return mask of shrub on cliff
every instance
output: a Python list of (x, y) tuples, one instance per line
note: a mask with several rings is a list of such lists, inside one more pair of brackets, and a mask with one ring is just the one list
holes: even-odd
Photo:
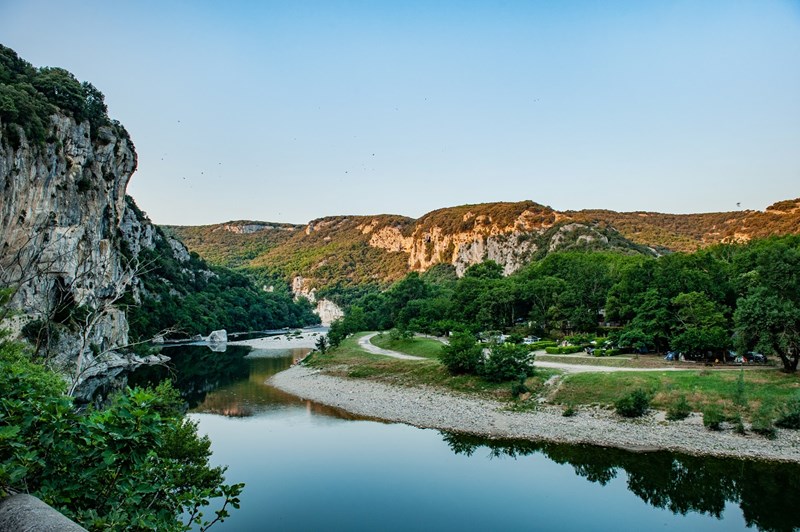
[[(90, 83), (78, 81), (73, 74), (64, 69), (51, 67), (35, 68), (29, 63), (18, 56), (14, 50), (0, 45), (0, 120), (4, 125), (13, 124), (21, 126), (30, 140), (35, 143), (44, 143), (50, 115), (59, 112), (73, 117), (78, 123), (89, 121), (91, 134), (94, 139), (100, 126), (111, 124), (104, 99), (104, 95)], [(14, 128), (6, 128), (13, 142), (18, 146), (19, 138)]]

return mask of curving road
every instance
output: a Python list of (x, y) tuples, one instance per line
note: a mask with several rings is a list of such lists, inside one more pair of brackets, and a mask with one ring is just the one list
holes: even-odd
[(371, 343), (371, 339), (379, 333), (375, 332), (366, 335), (359, 339), (358, 342), (359, 347), (370, 353), (380, 355), (401, 359), (412, 360), (425, 360), (424, 357), (413, 356), (394, 351), (381, 348)]
[[(692, 367), (660, 367), (644, 368), (576, 364), (572, 364), (561, 362), (557, 362), (534, 360), (534, 367), (557, 369), (569, 373), (598, 372), (663, 372), (686, 371), (696, 371), (702, 368)], [(358, 346), (370, 353), (399, 359), (412, 360), (425, 360), (425, 358), (406, 354), (391, 350), (381, 348), (371, 343), (371, 339), (379, 333), (374, 332), (364, 336), (358, 340)], [(731, 370), (738, 371), (740, 368), (719, 368), (715, 371), (720, 371)], [(543, 350), (535, 354), (544, 354)], [(561, 356), (567, 357), (570, 355), (562, 355)]]

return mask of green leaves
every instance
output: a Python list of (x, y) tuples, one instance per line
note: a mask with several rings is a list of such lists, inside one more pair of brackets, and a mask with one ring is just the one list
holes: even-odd
[(224, 484), (224, 468), (209, 466), (210, 442), (197, 434), (196, 425), (182, 417), (180, 396), (166, 383), (155, 389), (128, 389), (110, 398), (105, 408), (76, 411), (70, 398), (63, 396), (63, 383), (46, 369), (25, 359), (12, 344), (0, 343), (0, 454), (0, 495), (10, 488), (35, 494), (89, 529), (185, 530), (179, 518), (184, 512), (197, 512), (213, 498), (221, 498), (221, 512), (214, 521), (220, 521), (228, 515), (227, 507), (237, 507), (242, 484)]

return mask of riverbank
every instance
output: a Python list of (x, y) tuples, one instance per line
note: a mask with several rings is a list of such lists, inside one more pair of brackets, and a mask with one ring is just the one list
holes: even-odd
[(637, 420), (624, 420), (609, 410), (581, 406), (573, 417), (564, 417), (559, 406), (539, 406), (534, 410), (512, 411), (507, 403), (471, 397), (437, 388), (397, 386), (381, 382), (328, 375), (317, 369), (300, 366), (295, 366), (272, 377), (268, 382), (279, 389), (300, 397), (360, 415), (413, 425), (418, 427), (469, 433), (491, 438), (508, 438), (576, 444), (589, 444), (638, 451), (668, 450), (688, 454), (779, 461), (800, 463), (800, 435), (799, 431), (779, 430), (775, 441), (754, 434), (738, 435), (729, 429), (717, 432), (706, 430), (698, 413), (680, 421), (666, 421), (663, 412), (655, 411)]
[(248, 346), (256, 350), (273, 349), (310, 348), (314, 348), (319, 337), (326, 335), (327, 329), (322, 330), (298, 333), (289, 333), (253, 339), (228, 342), (227, 345), (238, 346)]

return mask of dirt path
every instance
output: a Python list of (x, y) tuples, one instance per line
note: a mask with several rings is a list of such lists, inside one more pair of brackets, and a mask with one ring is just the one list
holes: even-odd
[[(586, 364), (572, 364), (568, 362), (561, 362), (547, 361), (536, 359), (534, 363), (534, 367), (557, 369), (570, 373), (599, 372), (656, 372), (697, 371), (705, 368), (702, 367), (674, 367), (670, 366), (650, 367), (631, 367), (609, 366)], [(740, 371), (741, 367), (725, 367), (723, 368), (714, 368), (714, 371)], [(578, 359), (589, 359), (594, 358), (578, 355), (557, 355), (560, 357)], [(545, 351), (536, 351), (534, 355), (546, 355)], [(630, 360), (630, 358), (625, 358), (622, 360)]]
[(371, 343), (371, 339), (379, 333), (376, 332), (365, 335), (358, 340), (359, 347), (370, 353), (380, 355), (401, 359), (410, 360), (424, 360), (426, 358), (404, 354), (396, 351), (381, 348)]
[(557, 369), (570, 373), (593, 372), (650, 372), (673, 371), (697, 371), (699, 368), (685, 368), (665, 367), (639, 368), (627, 367), (605, 366), (581, 364), (573, 364), (557, 362), (543, 361), (535, 360), (534, 367)]

